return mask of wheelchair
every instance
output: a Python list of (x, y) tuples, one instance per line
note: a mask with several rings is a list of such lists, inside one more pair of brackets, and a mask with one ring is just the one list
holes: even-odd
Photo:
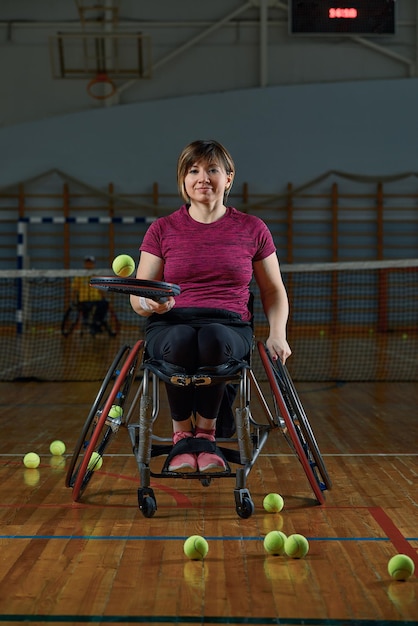
[[(144, 517), (152, 518), (157, 510), (157, 500), (150, 479), (181, 478), (200, 481), (203, 487), (208, 487), (213, 480), (228, 478), (235, 479), (234, 498), (237, 515), (244, 519), (251, 517), (255, 509), (247, 483), (248, 477), (272, 431), (281, 433), (300, 462), (317, 502), (323, 505), (326, 492), (332, 485), (312, 429), (287, 369), (285, 365), (271, 359), (263, 342), (254, 342), (267, 377), (270, 393), (264, 394), (253, 370), (251, 360), (231, 363), (214, 369), (202, 368), (193, 374), (177, 370), (173, 365), (169, 370), (148, 357), (145, 342), (139, 339), (133, 346), (124, 345), (120, 348), (109, 368), (88, 415), (70, 461), (66, 477), (66, 486), (72, 489), (73, 500), (78, 502), (93, 478), (95, 470), (101, 466), (103, 456), (120, 429), (127, 429), (139, 472), (138, 505)], [(229, 399), (233, 424), (218, 417), (216, 443), (202, 439), (184, 439), (173, 446), (171, 439), (157, 436), (154, 432), (154, 426), (160, 411), (160, 381), (176, 385), (208, 385), (226, 383), (226, 389), (232, 392)], [(207, 473), (169, 471), (169, 459), (182, 452), (199, 452), (204, 450), (213, 451), (222, 456), (226, 463), (226, 470)], [(251, 399), (255, 396), (263, 418), (257, 415)], [(166, 457), (160, 469), (155, 469), (157, 456)]]
[[(119, 331), (119, 322), (111, 304), (105, 300), (101, 300), (96, 302), (72, 303), (65, 312), (61, 325), (61, 332), (64, 337), (71, 335), (76, 328), (79, 328), (81, 337), (85, 334), (95, 335), (106, 331), (110, 337), (115, 337)], [(97, 306), (103, 306), (103, 311), (99, 317), (97, 324), (94, 320)]]

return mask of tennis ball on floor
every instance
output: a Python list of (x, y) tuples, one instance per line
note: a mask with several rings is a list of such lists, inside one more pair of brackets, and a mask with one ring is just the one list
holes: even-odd
[(114, 418), (119, 418), (122, 416), (123, 412), (122, 407), (118, 405), (112, 405), (112, 406), (108, 414), (109, 417)]
[(283, 509), (284, 505), (284, 501), (281, 495), (274, 493), (268, 493), (263, 500), (263, 506), (266, 511), (270, 513), (274, 513), (279, 512)]
[(189, 558), (193, 560), (203, 560), (208, 553), (209, 548), (208, 543), (204, 537), (197, 535), (192, 535), (185, 541), (183, 546), (185, 555)]
[(50, 445), (50, 451), (52, 455), (57, 456), (61, 456), (65, 453), (66, 449), (65, 445), (62, 441), (58, 440), (54, 440)]
[(36, 468), (39, 466), (40, 462), (40, 458), (38, 454), (33, 452), (32, 452), (25, 454), (23, 461), (25, 467), (30, 468)]
[(112, 264), (112, 268), (115, 274), (122, 277), (127, 277), (131, 275), (135, 269), (135, 263), (132, 257), (123, 253), (122, 255), (117, 256), (114, 260)]
[(281, 531), (274, 530), (269, 532), (264, 539), (264, 549), (268, 554), (276, 556), (284, 554), (284, 547), (287, 536)]
[(102, 466), (103, 460), (101, 456), (98, 452), (93, 452), (90, 459), (88, 464), (87, 469), (93, 471), (100, 469)]
[(403, 554), (399, 554), (394, 556), (389, 560), (388, 565), (388, 572), (391, 577), (396, 580), (401, 581), (405, 581), (413, 574), (415, 570), (415, 566), (413, 560), (408, 556)]
[(303, 558), (308, 553), (309, 549), (309, 543), (307, 539), (302, 535), (297, 533), (289, 536), (285, 541), (284, 548), (286, 553), (289, 557), (296, 558)]

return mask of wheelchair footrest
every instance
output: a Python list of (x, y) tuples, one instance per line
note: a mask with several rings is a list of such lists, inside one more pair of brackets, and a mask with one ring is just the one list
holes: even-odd
[[(201, 444), (192, 447), (188, 444), (185, 444), (189, 439), (179, 441), (174, 447), (172, 444), (153, 444), (151, 448), (151, 458), (155, 458), (159, 456), (167, 455), (167, 460), (165, 464), (168, 468), (168, 463), (175, 456), (184, 452), (193, 453), (198, 453), (204, 451), (216, 453), (228, 463), (233, 463), (238, 465), (242, 465), (239, 450), (228, 448), (221, 446), (217, 446), (215, 442), (206, 441), (207, 445)], [(190, 438), (191, 441), (205, 442), (206, 440)], [(137, 448), (134, 444), (133, 449), (134, 456), (137, 456)], [(180, 444), (184, 444), (177, 448), (176, 446)]]
[(172, 478), (193, 479), (197, 479), (201, 481), (205, 479), (209, 481), (216, 478), (232, 477), (236, 476), (232, 471), (228, 465), (225, 470), (200, 472), (201, 471), (171, 471), (167, 469), (163, 468), (161, 473), (152, 473), (153, 478), (154, 477), (164, 478), (168, 477)]

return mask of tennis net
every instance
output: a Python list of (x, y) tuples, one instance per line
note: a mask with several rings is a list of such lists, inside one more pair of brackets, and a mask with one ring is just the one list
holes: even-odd
[[(407, 260), (283, 265), (282, 272), (290, 303), (288, 338), (293, 352), (287, 364), (292, 377), (296, 381), (418, 381), (418, 259)], [(0, 270), (0, 381), (28, 379), (66, 381), (102, 380), (116, 352), (121, 345), (131, 345), (144, 335), (145, 320), (132, 312), (128, 295), (106, 293), (108, 304), (104, 324), (99, 333), (92, 333), (91, 316), (84, 319), (82, 313), (71, 305), (71, 285), (75, 276), (86, 276), (85, 270)], [(254, 285), (254, 328), (257, 339), (266, 339), (267, 327), (257, 289)], [(255, 353), (254, 368), (257, 375), (262, 376), (261, 367)], [(109, 275), (109, 270), (98, 271), (97, 275)]]

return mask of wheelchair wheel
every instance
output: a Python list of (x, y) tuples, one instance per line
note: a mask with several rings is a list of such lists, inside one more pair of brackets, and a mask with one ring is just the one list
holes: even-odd
[(86, 420), (79, 438), (75, 446), (71, 460), (67, 471), (66, 480), (66, 487), (74, 487), (75, 478), (76, 474), (75, 469), (80, 456), (87, 447), (89, 442), (89, 435), (92, 426), (97, 425), (97, 415), (100, 411), (103, 401), (112, 385), (119, 365), (125, 354), (129, 350), (129, 346), (123, 346), (116, 355), (104, 379)]
[[(140, 362), (139, 355), (144, 344), (142, 340), (137, 342), (132, 349), (128, 346), (124, 346), (119, 350), (106, 375), (90, 411), (75, 447), (67, 473), (65, 486), (73, 488), (73, 500), (77, 501), (89, 483), (96, 468), (97, 461), (101, 464), (101, 460), (110, 443), (116, 434), (120, 424), (126, 425), (129, 421), (132, 409), (130, 390)], [(122, 417), (121, 422), (113, 422), (107, 423), (109, 412), (114, 404), (121, 407)]]
[(70, 335), (79, 322), (80, 312), (77, 306), (71, 304), (64, 315), (61, 325), (61, 332), (64, 337), (66, 337)]
[(278, 369), (282, 379), (282, 392), (293, 419), (294, 423), (299, 425), (311, 453), (315, 462), (313, 469), (318, 471), (324, 483), (326, 489), (330, 490), (332, 487), (332, 482), (329, 476), (313, 432), (301, 402), (297, 394), (296, 390), (286, 367), (279, 363)]
[(331, 482), (308, 420), (286, 368), (279, 362), (273, 363), (263, 343), (258, 342), (258, 349), (271, 389), (278, 422), (288, 443), (298, 457), (317, 500), (322, 505), (325, 501), (323, 491), (331, 488)]

